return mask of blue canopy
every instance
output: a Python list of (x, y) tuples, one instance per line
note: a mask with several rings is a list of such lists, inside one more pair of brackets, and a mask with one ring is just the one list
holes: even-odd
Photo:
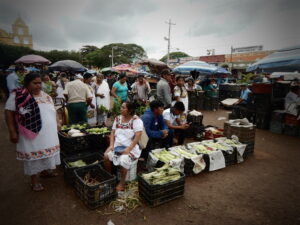
[(247, 72), (257, 71), (272, 72), (289, 72), (300, 71), (300, 46), (296, 46), (296, 47), (287, 48), (279, 50), (275, 52), (256, 62), (247, 68)]
[(34, 67), (25, 67), (25, 71), (26, 70), (30, 72), (38, 72), (41, 70)]
[(209, 75), (218, 74), (231, 74), (230, 72), (225, 69), (224, 68), (215, 66), (207, 63), (203, 61), (189, 61), (173, 69), (173, 72), (183, 74), (190, 74), (191, 71), (195, 71), (200, 73), (203, 74)]

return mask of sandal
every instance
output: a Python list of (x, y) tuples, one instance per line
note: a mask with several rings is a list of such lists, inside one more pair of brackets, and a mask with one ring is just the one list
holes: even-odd
[(38, 192), (43, 191), (45, 190), (42, 184), (38, 183), (36, 184), (31, 184), (32, 191)]
[(57, 177), (58, 175), (58, 173), (51, 170), (49, 171), (43, 171), (40, 173), (40, 177), (43, 178), (48, 178)]

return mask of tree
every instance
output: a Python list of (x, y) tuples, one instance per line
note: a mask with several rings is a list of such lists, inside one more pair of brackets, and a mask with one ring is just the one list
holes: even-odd
[(90, 45), (84, 45), (80, 50), (81, 55), (84, 56), (90, 53), (99, 49), (98, 47)]
[(112, 59), (111, 61), (112, 52), (113, 50), (113, 59), (114, 65), (123, 64), (123, 63), (127, 64), (132, 63), (137, 60), (148, 57), (147, 56), (145, 51), (141, 46), (134, 44), (112, 43), (113, 44), (106, 45), (102, 47), (102, 48), (92, 52), (88, 53), (85, 57), (87, 61), (87, 64), (100, 67), (101, 68), (106, 67), (110, 67), (111, 65)]
[(81, 55), (80, 52), (74, 51), (66, 51), (68, 50), (60, 51), (56, 50), (48, 51), (40, 51), (31, 49), (27, 47), (14, 46), (10, 45), (0, 44), (0, 66), (6, 68), (12, 64), (14, 64), (15, 60), (25, 55), (32, 54), (40, 55), (48, 59), (53, 63), (57, 61), (69, 59), (72, 60), (82, 63), (83, 60)]
[[(181, 51), (177, 52), (171, 52), (169, 56), (170, 59), (175, 59), (183, 57), (189, 57), (189, 55), (183, 52), (179, 52)], [(159, 60), (166, 63), (167, 63), (167, 55), (166, 55)]]

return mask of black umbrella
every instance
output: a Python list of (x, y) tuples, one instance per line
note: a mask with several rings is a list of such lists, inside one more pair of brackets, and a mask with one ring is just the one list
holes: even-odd
[(64, 72), (62, 71), (79, 72), (83, 72), (87, 70), (83, 65), (75, 61), (71, 60), (61, 60), (63, 61), (58, 61), (54, 63), (50, 66), (49, 67), (50, 70), (55, 71), (59, 71)]

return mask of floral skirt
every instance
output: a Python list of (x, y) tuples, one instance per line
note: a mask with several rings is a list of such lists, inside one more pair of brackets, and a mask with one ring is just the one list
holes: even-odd
[(48, 158), (39, 159), (35, 160), (28, 161), (24, 161), (24, 171), (25, 175), (29, 175), (29, 176), (38, 174), (40, 172), (45, 171), (43, 170), (55, 169), (57, 165), (59, 165), (61, 164), (60, 155), (58, 151), (57, 153), (52, 156)]

